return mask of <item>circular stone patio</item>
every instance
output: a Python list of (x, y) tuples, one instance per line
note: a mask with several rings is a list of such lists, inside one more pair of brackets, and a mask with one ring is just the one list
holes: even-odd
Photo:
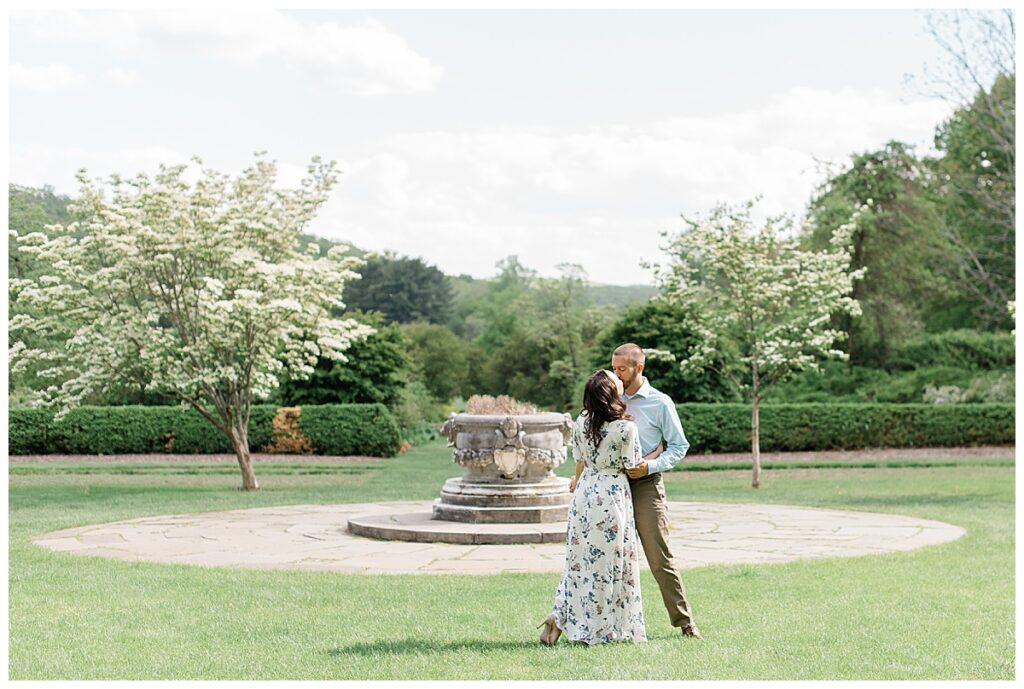
[[(367, 504), (301, 505), (151, 517), (67, 529), (34, 537), (33, 543), (55, 551), (147, 562), (371, 574), (492, 574), (502, 572), (561, 572), (564, 558), (564, 543), (487, 545), (386, 541), (354, 536), (346, 530), (349, 518), (371, 515), (406, 515), (430, 512), (432, 502), (392, 502)], [(670, 502), (671, 544), (680, 569), (711, 565), (777, 563), (807, 558), (846, 557), (904, 551), (954, 540), (966, 534), (964, 529), (947, 523), (897, 515), (832, 510), (780, 505)], [(477, 524), (459, 524), (470, 534)]]

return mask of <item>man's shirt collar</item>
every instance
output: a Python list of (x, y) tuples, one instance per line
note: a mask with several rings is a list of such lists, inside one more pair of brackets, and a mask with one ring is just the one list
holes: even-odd
[(634, 395), (629, 395), (624, 393), (623, 397), (628, 400), (637, 397), (647, 398), (652, 393), (653, 389), (646, 377), (642, 377), (642, 383)]

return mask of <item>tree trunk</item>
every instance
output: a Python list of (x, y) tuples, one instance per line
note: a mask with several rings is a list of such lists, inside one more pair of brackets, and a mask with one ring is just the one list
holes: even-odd
[(759, 434), (759, 397), (755, 394), (753, 398), (752, 425), (752, 442), (753, 464), (753, 471), (752, 488), (759, 488), (760, 484), (759, 481), (761, 472), (760, 457)]
[(247, 429), (239, 429), (232, 426), (229, 431), (229, 435), (238, 460), (242, 475), (242, 489), (248, 491), (254, 491), (260, 488), (253, 470), (248, 443)]

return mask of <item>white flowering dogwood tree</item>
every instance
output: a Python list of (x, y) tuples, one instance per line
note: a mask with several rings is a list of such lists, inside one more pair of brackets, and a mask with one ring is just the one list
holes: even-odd
[(235, 178), (207, 169), (195, 158), (190, 165), (162, 166), (156, 176), (112, 177), (108, 184), (90, 180), (83, 169), (77, 176), (82, 189), (72, 209), (76, 222), (16, 237), (20, 248), (46, 262), (50, 273), (36, 279), (11, 281), (16, 299), (36, 315), (18, 314), (10, 321), (10, 333), (36, 333), (53, 347), (33, 348), (16, 339), (9, 352), (12, 370), (47, 361), (39, 374), (55, 383), (35, 392), (30, 404), (55, 410), (58, 421), (87, 395), (128, 383), (181, 402), (182, 409), (193, 408), (229, 438), (241, 468), (243, 490), (258, 490), (247, 440), (252, 400), (266, 397), (284, 375), (299, 379), (310, 376), (319, 357), (343, 360), (350, 342), (373, 332), (368, 326), (332, 316), (332, 307), (343, 308), (342, 291), (360, 264), (337, 246), (322, 256), (315, 242), (300, 254), (298, 236), (324, 202), (337, 178), (334, 164), (314, 158), (299, 189), (276, 188), (276, 165), (257, 153), (255, 163)]
[[(748, 395), (752, 403), (753, 488), (760, 486), (759, 405), (772, 385), (799, 370), (816, 368), (820, 358), (846, 358), (846, 353), (834, 347), (846, 334), (832, 325), (833, 313), (860, 314), (859, 303), (850, 296), (854, 281), (861, 278), (865, 269), (851, 270), (850, 238), (859, 214), (834, 233), (830, 251), (801, 251), (791, 236), (792, 221), (786, 217), (772, 217), (757, 225), (751, 218), (752, 201), (738, 207), (719, 205), (703, 220), (686, 220), (687, 227), (668, 239), (669, 265), (654, 267), (661, 298), (686, 307), (686, 313), (698, 314), (691, 324), (699, 338), (689, 351), (675, 353), (683, 369), (712, 368)], [(730, 366), (716, 364), (716, 352), (739, 352), (739, 361)]]

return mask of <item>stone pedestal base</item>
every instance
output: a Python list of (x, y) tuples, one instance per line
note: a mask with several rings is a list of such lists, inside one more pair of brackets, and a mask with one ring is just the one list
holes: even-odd
[(566, 522), (571, 495), (568, 490), (569, 479), (552, 476), (540, 481), (517, 483), (475, 482), (461, 478), (449, 479), (443, 486), (440, 498), (433, 504), (433, 516), (434, 520), (481, 524), (529, 524)]
[(432, 512), (358, 515), (348, 520), (348, 530), (353, 534), (376, 539), (481, 545), (485, 544), (558, 543), (564, 542), (567, 525), (568, 507), (572, 496), (568, 489), (569, 480), (554, 475), (539, 481), (509, 482), (475, 481), (458, 478), (449, 479), (443, 486), (440, 498), (434, 501)]
[(470, 545), (564, 543), (567, 526), (566, 522), (502, 524), (464, 523), (433, 519), (429, 512), (412, 512), (412, 513), (356, 515), (348, 520), (348, 531), (355, 535), (382, 540), (408, 541), (427, 543), (444, 543)]

